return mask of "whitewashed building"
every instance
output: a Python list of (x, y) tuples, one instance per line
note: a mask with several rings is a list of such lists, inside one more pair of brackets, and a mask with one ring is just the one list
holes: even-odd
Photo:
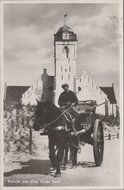
[(91, 80), (86, 71), (82, 71), (82, 75), (79, 77), (76, 76), (77, 54), (77, 35), (73, 32), (71, 28), (66, 25), (64, 25), (58, 30), (56, 34), (54, 34), (54, 63), (55, 71), (54, 76), (49, 76), (46, 69), (43, 70), (43, 74), (34, 82), (24, 94), (22, 94), (22, 102), (23, 104), (27, 104), (36, 105), (36, 99), (41, 100), (43, 97), (43, 99), (47, 99), (54, 103), (58, 106), (58, 98), (60, 94), (63, 90), (61, 87), (62, 84), (67, 83), (69, 84), (70, 90), (74, 91), (75, 92), (77, 96), (79, 101), (84, 100), (94, 100), (99, 104), (106, 102), (106, 103), (96, 109), (96, 112), (103, 115), (108, 114), (114, 114), (115, 112), (114, 110), (112, 113), (113, 105), (111, 109), (111, 103), (108, 97), (108, 94), (100, 87)]
[(53, 98), (54, 94), (53, 90), (54, 88), (54, 77), (47, 74), (47, 70), (45, 69), (43, 69), (43, 74), (30, 86), (26, 92), (22, 94), (22, 104), (26, 105), (28, 104), (32, 105), (36, 105), (37, 103), (37, 99), (39, 102), (42, 98), (47, 99), (52, 102), (53, 102)]

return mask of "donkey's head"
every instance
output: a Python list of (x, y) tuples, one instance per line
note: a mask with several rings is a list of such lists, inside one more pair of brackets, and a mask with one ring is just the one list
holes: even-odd
[(33, 128), (38, 131), (39, 130), (40, 130), (45, 123), (46, 123), (48, 114), (49, 107), (47, 106), (49, 106), (49, 102), (47, 101), (45, 101), (41, 102), (37, 101), (37, 105), (35, 113), (35, 118)]

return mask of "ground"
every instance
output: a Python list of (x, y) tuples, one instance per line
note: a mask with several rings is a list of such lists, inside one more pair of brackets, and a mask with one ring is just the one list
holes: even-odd
[(22, 153), (18, 155), (18, 158), (12, 157), (11, 162), (7, 162), (7, 157), (6, 160), (6, 164), (4, 170), (5, 170), (4, 185), (7, 186), (82, 186), (119, 186), (120, 184), (120, 160), (119, 139), (113, 137), (110, 141), (106, 137), (105, 143), (105, 147), (103, 164), (99, 167), (95, 167), (93, 155), (93, 149), (91, 145), (86, 144), (83, 146), (80, 154), (78, 154), (78, 159), (79, 165), (76, 169), (72, 169), (68, 168), (66, 170), (62, 170), (62, 174), (61, 177), (57, 178), (54, 177), (54, 173), (50, 172), (49, 168), (51, 164), (48, 157), (47, 140), (47, 136), (43, 137), (40, 137), (39, 140), (42, 144), (41, 147), (39, 142), (40, 150), (40, 154), (33, 156), (28, 156)]

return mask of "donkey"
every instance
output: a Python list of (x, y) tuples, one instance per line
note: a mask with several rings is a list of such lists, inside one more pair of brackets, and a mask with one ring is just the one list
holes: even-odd
[[(77, 161), (78, 143), (78, 138), (79, 137), (70, 135), (70, 132), (74, 130), (70, 127), (70, 131), (69, 133), (66, 129), (66, 125), (67, 126), (65, 117), (61, 110), (53, 104), (48, 101), (44, 101), (42, 102), (38, 102), (36, 109), (35, 116), (35, 118), (33, 128), (37, 131), (41, 130), (39, 129), (44, 129), (44, 132), (47, 133), (49, 141), (49, 157), (51, 161), (52, 165), (52, 166), (56, 168), (55, 177), (59, 177), (61, 174), (61, 165), (65, 150), (67, 154), (67, 148), (69, 143), (70, 148), (72, 163), (73, 166), (77, 165)], [(76, 130), (78, 128), (78, 124), (75, 123)]]

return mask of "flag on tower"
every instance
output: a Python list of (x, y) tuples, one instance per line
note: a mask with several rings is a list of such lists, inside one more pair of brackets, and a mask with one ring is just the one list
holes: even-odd
[(67, 14), (65, 14), (64, 17), (64, 23), (66, 26), (66, 20)]

